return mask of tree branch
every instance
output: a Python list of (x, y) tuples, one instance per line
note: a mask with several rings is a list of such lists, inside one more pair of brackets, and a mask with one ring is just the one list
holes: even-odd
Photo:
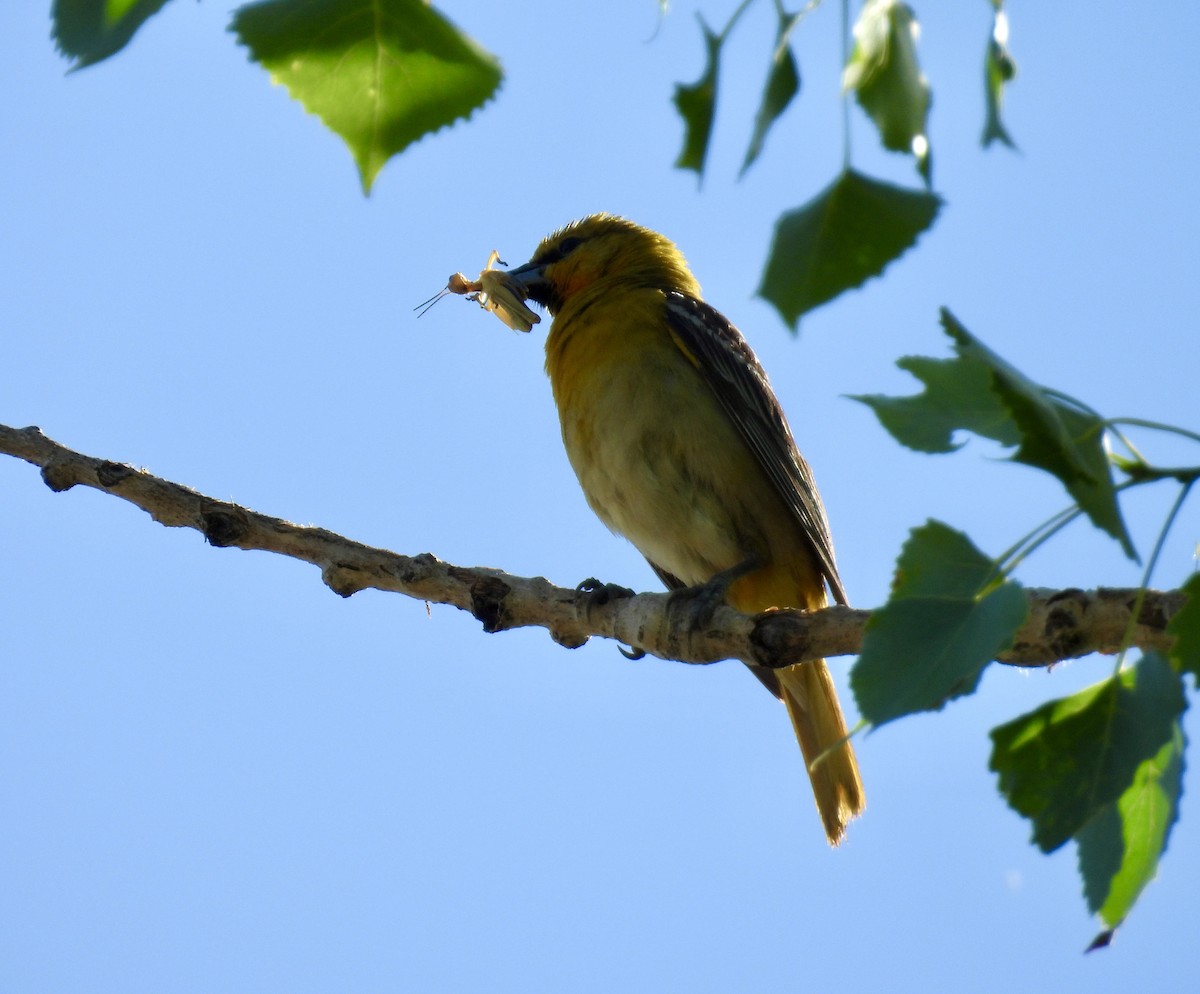
[[(775, 668), (802, 660), (859, 653), (870, 612), (837, 605), (809, 613), (791, 610), (745, 615), (723, 606), (717, 609), (704, 629), (692, 629), (670, 605), (667, 593), (644, 593), (598, 603), (596, 598), (551, 584), (547, 579), (514, 576), (492, 568), (454, 566), (426, 553), (410, 557), (364, 545), (322, 528), (298, 525), (201, 494), (130, 466), (81, 454), (50, 440), (36, 427), (16, 429), (0, 425), (0, 451), (41, 467), (43, 481), (57, 493), (82, 484), (130, 501), (166, 527), (194, 527), (214, 546), (273, 552), (319, 566), (325, 584), (344, 598), (369, 587), (468, 610), (489, 633), (527, 626), (545, 627), (556, 642), (574, 649), (594, 635), (617, 640), (661, 658), (699, 665), (737, 657)], [(1029, 617), (999, 661), (1013, 665), (1042, 666), (1095, 652), (1114, 653), (1120, 648), (1137, 592), (1129, 589), (1062, 590), (1029, 589)], [(1164, 629), (1187, 598), (1180, 591), (1149, 591), (1134, 630), (1133, 644), (1144, 649), (1168, 650), (1172, 640)]]

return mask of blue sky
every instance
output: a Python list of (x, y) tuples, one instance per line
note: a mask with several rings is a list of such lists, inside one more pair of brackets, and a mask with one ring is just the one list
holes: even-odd
[[(770, 10), (752, 11), (735, 35), (706, 183), (670, 168), (682, 137), (669, 94), (700, 74), (700, 33), (684, 3), (661, 23), (651, 0), (595, 5), (456, 3), (442, 8), (506, 64), (500, 97), (470, 122), (425, 139), (387, 167), (364, 200), (348, 153), (235, 46), (221, 5), (172, 3), (114, 60), (70, 77), (50, 45), (47, 3), (6, 4), (0, 14), (1, 133), (0, 420), (289, 520), (322, 525), (369, 544), (573, 584), (588, 575), (655, 590), (649, 567), (589, 514), (563, 455), (541, 357), (542, 330), (518, 336), (462, 300), (445, 300), (418, 321), (412, 311), (456, 270), (478, 270), (493, 247), (515, 265), (554, 227), (597, 209), (623, 213), (676, 239), (712, 301), (743, 329), (761, 356), (822, 487), (852, 602), (881, 604), (907, 530), (936, 516), (995, 554), (1066, 502), (1058, 485), (975, 440), (953, 457), (923, 457), (896, 447), (851, 394), (913, 390), (896, 357), (949, 352), (935, 320), (941, 304), (1024, 372), (1111, 413), (1199, 427), (1193, 319), (1200, 163), (1193, 81), (1200, 8), (1170, 4), (1107, 12), (1093, 4), (1012, 4), (1013, 48), (1021, 69), (1005, 109), (1021, 153), (979, 150), (981, 57), (989, 4), (928, 5), (921, 50), (933, 87), (934, 182), (948, 204), (935, 230), (883, 278), (808, 317), (797, 341), (754, 293), (775, 218), (825, 186), (840, 165), (836, 5), (824, 5), (795, 34), (804, 91), (749, 175), (736, 183), (773, 29)], [(337, 599), (311, 567), (268, 554), (209, 549), (195, 532), (164, 529), (127, 504), (84, 488), (54, 496), (27, 464), (0, 459), (0, 550), (6, 574), (0, 659), (0, 784), (7, 810), (0, 874), (0, 987), (6, 992), (375, 991), (1083, 990), (1178, 989), (1194, 974), (1189, 945), (1200, 859), (1190, 774), (1169, 853), (1112, 950), (1081, 956), (1097, 927), (1084, 908), (1071, 847), (1043, 858), (986, 771), (989, 727), (1107, 675), (1104, 658), (1030, 674), (994, 666), (976, 697), (869, 735), (859, 745), (869, 809), (837, 853), (825, 848), (785, 713), (736, 663), (700, 668), (626, 660), (600, 641), (568, 653), (538, 630), (486, 636), (467, 614), (373, 592)], [(1139, 573), (1103, 535), (1080, 524), (1026, 564), (1019, 578), (1033, 587), (1135, 585)], [(1193, 569), (1200, 510), (1187, 508), (1165, 551), (1156, 585), (1175, 586)], [(874, 151), (867, 122), (854, 114), (855, 164), (887, 180), (915, 182), (907, 160)], [(1147, 550), (1173, 495), (1139, 492), (1126, 506), (1135, 540)], [(1196, 462), (1195, 452), (1150, 437), (1146, 448), (1162, 462)], [(843, 688), (851, 660), (831, 661)]]

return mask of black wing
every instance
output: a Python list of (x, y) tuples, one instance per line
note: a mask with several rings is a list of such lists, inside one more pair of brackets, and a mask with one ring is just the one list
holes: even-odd
[(828, 522), (810, 467), (799, 453), (782, 410), (769, 385), (764, 369), (741, 334), (722, 314), (701, 300), (674, 291), (666, 294), (666, 311), (669, 325), (680, 346), (698, 361), (698, 367), (726, 413), (804, 530), (837, 604), (848, 603), (838, 574)]

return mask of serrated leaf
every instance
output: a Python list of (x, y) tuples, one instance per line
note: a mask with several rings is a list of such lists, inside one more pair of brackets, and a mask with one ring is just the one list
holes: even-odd
[(843, 88), (855, 92), (857, 100), (876, 125), (885, 148), (910, 154), (916, 159), (918, 169), (928, 185), (931, 179), (927, 120), (930, 103), (930, 87), (920, 68), (916, 50), (919, 27), (913, 10), (900, 0), (866, 0), (853, 29), (855, 45), (843, 74)]
[(876, 726), (914, 712), (941, 709), (949, 700), (974, 692), (983, 669), (1007, 646), (1027, 615), (1027, 600), (1020, 586), (1011, 580), (995, 585), (994, 562), (979, 551), (965, 535), (935, 520), (911, 532), (898, 560), (894, 587), (887, 603), (873, 613), (865, 634), (862, 653), (849, 678), (862, 718)]
[(893, 397), (882, 395), (855, 395), (850, 397), (871, 407), (885, 428), (901, 443), (914, 450), (931, 453), (946, 453), (962, 446), (952, 440), (955, 431), (962, 429), (993, 439), (1008, 447), (1018, 445), (1020, 437), (1009, 411), (991, 388), (991, 372), (980, 363), (964, 357), (946, 360), (909, 356), (897, 360), (897, 365), (915, 375), (926, 387), (922, 393), (905, 397)]
[(1137, 556), (1121, 516), (1104, 441), (1105, 423), (1097, 415), (1070, 405), (1060, 397), (1048, 393), (972, 336), (947, 310), (942, 309), (941, 320), (944, 330), (954, 341), (959, 355), (984, 365), (992, 373), (992, 387), (1008, 409), (1021, 438), (1013, 460), (1042, 469), (1057, 477), (1093, 523), (1116, 539), (1129, 557), (1136, 560)]
[(789, 15), (780, 8), (778, 15), (776, 43), (761, 103), (756, 114), (753, 133), (740, 174), (744, 174), (761, 153), (768, 131), (784, 111), (799, 90), (800, 80), (796, 62), (789, 43), (790, 32), (804, 12)]
[(1013, 721), (992, 730), (993, 749), (989, 767), (999, 775), (999, 788), (1012, 808), (1033, 822), (1033, 840), (1045, 853), (1057, 849), (1131, 789), (1141, 765), (1156, 758), (1173, 737), (1176, 723), (1185, 705), (1181, 681), (1173, 669), (1155, 654), (1146, 654), (1137, 665), (1072, 696), (1053, 701)]
[(960, 428), (1018, 448), (1012, 459), (1054, 474), (1093, 522), (1118, 540), (1130, 558), (1137, 558), (1120, 512), (1108, 454), (1104, 445), (1105, 423), (1101, 418), (1040, 387), (973, 337), (948, 311), (943, 309), (941, 319), (946, 333), (954, 340), (958, 359), (941, 361), (911, 356), (898, 362), (927, 384), (924, 393), (908, 397), (865, 395), (854, 398), (870, 405), (886, 428), (903, 444), (923, 452), (947, 452), (955, 447), (952, 436)]
[(1154, 755), (1137, 766), (1131, 783), (1115, 802), (1105, 806), (1076, 834), (1080, 870), (1089, 911), (1098, 914), (1110, 931), (1122, 923), (1144, 888), (1156, 875), (1159, 859), (1166, 849), (1172, 827), (1177, 820), (1184, 765), (1185, 736), (1177, 719), (1172, 725), (1170, 738)]
[(53, 25), (52, 34), (59, 51), (73, 62), (72, 69), (76, 70), (106, 59), (124, 47), (140, 27), (166, 4), (167, 0), (54, 0), (52, 11)]
[(814, 199), (779, 218), (758, 294), (772, 304), (794, 331), (802, 315), (881, 272), (908, 249), (933, 222), (941, 206), (941, 199), (928, 191), (906, 189), (871, 179), (848, 169)]
[(1173, 616), (1166, 629), (1167, 633), (1175, 637), (1175, 641), (1170, 651), (1170, 657), (1181, 671), (1190, 673), (1200, 682), (1200, 574), (1193, 574), (1185, 583), (1181, 589), (1187, 594), (1187, 600), (1179, 611)]
[(231, 26), (254, 59), (270, 72), (270, 76), (346, 142), (357, 164), (364, 192), (368, 193), (378, 172), (390, 158), (421, 137), (468, 115), (494, 95), (502, 76), (498, 61), (460, 31), (424, 0), (267, 0), (238, 9)]
[(685, 131), (683, 148), (674, 164), (676, 168), (691, 169), (702, 178), (712, 132), (719, 75), (720, 50), (724, 39), (713, 33), (702, 18), (698, 16), (705, 43), (706, 53), (705, 68), (699, 80), (690, 86), (676, 84), (673, 100), (684, 123)]
[(986, 110), (985, 123), (980, 143), (986, 148), (994, 141), (999, 141), (1015, 150), (1016, 146), (1004, 125), (1001, 116), (1004, 88), (1015, 76), (1017, 67), (1007, 47), (1009, 29), (1007, 16), (1000, 3), (996, 3), (993, 24), (985, 55), (985, 92)]

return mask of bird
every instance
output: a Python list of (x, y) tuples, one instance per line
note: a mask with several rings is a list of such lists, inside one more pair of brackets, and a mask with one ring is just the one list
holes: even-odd
[[(610, 530), (630, 540), (670, 591), (714, 587), (729, 605), (748, 614), (784, 607), (811, 610), (848, 601), (836, 564), (827, 516), (809, 465), (800, 454), (780, 404), (757, 357), (738, 329), (705, 299), (683, 255), (670, 238), (617, 215), (599, 212), (568, 224), (543, 239), (528, 262), (507, 272), (506, 284), (519, 296), (543, 306), (553, 318), (545, 343), (545, 360), (567, 456), (590, 507)], [(811, 660), (776, 670), (746, 662), (754, 674), (786, 706), (808, 770), (816, 805), (829, 844), (836, 846), (866, 803), (860, 774), (832, 677), (824, 660)]]

